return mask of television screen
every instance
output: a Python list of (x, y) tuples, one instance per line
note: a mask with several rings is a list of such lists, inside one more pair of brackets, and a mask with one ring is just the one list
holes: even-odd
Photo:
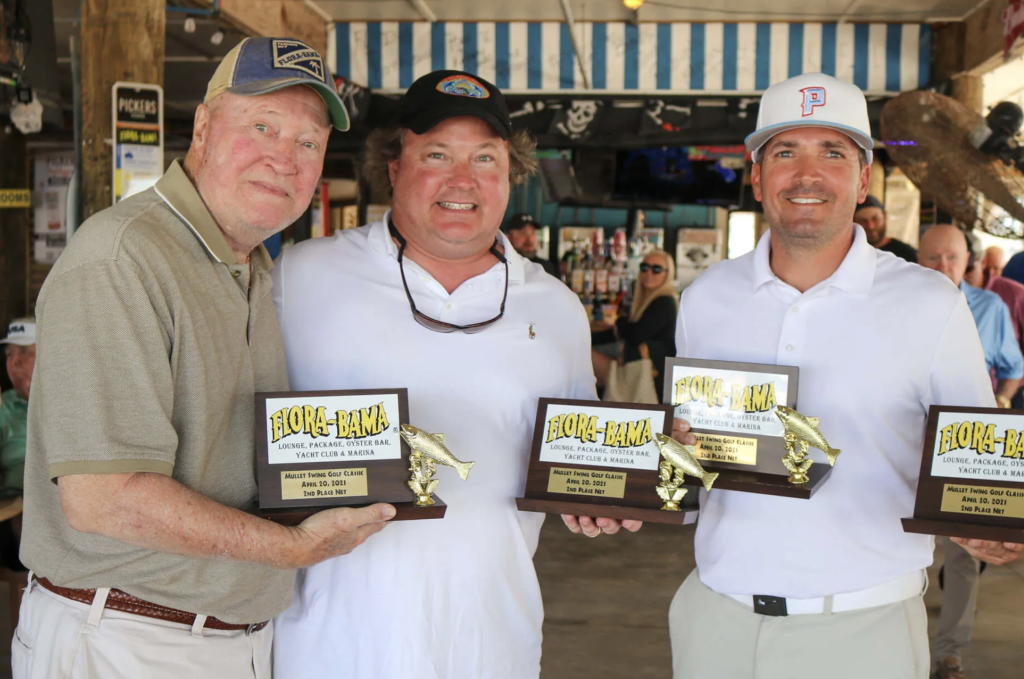
[(742, 147), (658, 147), (617, 152), (614, 194), (615, 199), (727, 206), (739, 206), (742, 197), (744, 162)]

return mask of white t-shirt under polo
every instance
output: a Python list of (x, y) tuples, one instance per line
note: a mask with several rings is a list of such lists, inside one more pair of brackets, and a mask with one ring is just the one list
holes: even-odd
[[(776, 277), (769, 266), (770, 232), (764, 235), (753, 253), (712, 266), (683, 292), (677, 328), (678, 354), (684, 357), (799, 366), (798, 411), (821, 420), (820, 428), (831, 446), (843, 450), (829, 478), (810, 501), (715, 489), (703, 494), (695, 546), (700, 581), (719, 593), (809, 598), (858, 591), (926, 567), (932, 562), (932, 537), (903, 532), (900, 519), (912, 516), (929, 405), (995, 406), (976, 327), (963, 295), (946, 277), (869, 246), (861, 226), (854, 226), (852, 247), (834, 275), (802, 294)], [(827, 464), (822, 453), (811, 449), (816, 463)]]
[[(522, 494), (539, 397), (595, 399), (589, 328), (584, 308), (564, 285), (515, 253), (504, 235), (500, 236), (509, 264), (509, 285), (505, 316), (495, 324), (476, 334), (431, 332), (414, 322), (400, 276), (396, 247), (382, 221), (326, 239), (305, 242), (285, 251), (274, 270), (274, 292), (293, 390), (310, 390), (408, 387), (411, 423), (429, 432), (445, 433), (447, 446), (458, 458), (477, 462), (464, 483), (452, 469), (439, 466), (437, 495), (448, 504), (445, 519), (393, 523), (351, 553), (300, 572), (293, 606), (275, 621), (275, 678), (292, 679), (329, 676), (374, 679), (536, 679), (539, 673), (543, 608), (532, 560), (544, 515), (517, 512), (514, 499)], [(405, 258), (406, 277), (418, 309), (431, 317), (462, 325), (488, 320), (499, 313), (506, 270), (500, 263), (449, 293), (417, 264)]]

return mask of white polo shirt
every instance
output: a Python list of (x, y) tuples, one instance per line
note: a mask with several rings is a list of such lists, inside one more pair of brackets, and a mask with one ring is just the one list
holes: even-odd
[[(503, 234), (500, 238), (509, 264), (509, 285), (505, 316), (495, 324), (476, 334), (431, 332), (414, 321), (401, 281), (396, 246), (382, 221), (329, 238), (305, 242), (285, 251), (274, 269), (274, 293), (293, 390), (312, 390), (408, 387), (411, 423), (429, 432), (445, 433), (447, 446), (458, 458), (477, 462), (465, 483), (452, 469), (438, 466), (438, 496), (449, 505), (444, 519), (393, 523), (351, 553), (300, 572), (293, 606), (275, 620), (275, 678), (282, 679), (334, 676), (373, 679), (536, 679), (539, 673), (543, 608), (532, 560), (544, 515), (516, 511), (515, 498), (523, 494), (539, 397), (596, 399), (587, 315), (575, 295), (538, 265), (519, 257)], [(505, 267), (499, 263), (450, 293), (413, 261), (404, 258), (406, 277), (418, 309), (429, 316), (464, 326), (497, 316), (505, 283)]]
[[(820, 428), (831, 446), (843, 450), (829, 478), (809, 501), (717, 489), (703, 494), (694, 547), (700, 580), (722, 594), (757, 594), (795, 598), (810, 598), (862, 590), (928, 566), (932, 562), (933, 537), (904, 533), (899, 519), (912, 516), (929, 405), (995, 406), (976, 327), (963, 295), (945, 276), (870, 247), (860, 226), (854, 226), (853, 245), (834, 275), (802, 294), (776, 277), (769, 266), (770, 232), (764, 235), (753, 253), (712, 266), (683, 292), (677, 326), (677, 353), (684, 357), (799, 366), (798, 411), (821, 419)], [(822, 453), (812, 449), (816, 463), (827, 463)]]

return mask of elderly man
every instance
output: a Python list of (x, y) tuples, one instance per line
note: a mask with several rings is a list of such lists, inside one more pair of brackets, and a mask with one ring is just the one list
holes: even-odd
[[(392, 192), (392, 209), (380, 222), (286, 250), (275, 269), (275, 296), (293, 388), (307, 390), (408, 386), (410, 418), (419, 428), (444, 433), (451, 452), (476, 463), (468, 482), (441, 473), (439, 495), (448, 503), (444, 520), (404, 522), (393, 526), (354, 555), (311, 567), (299, 578), (293, 607), (278, 619), (274, 654), (276, 679), (332, 676), (369, 678), (536, 679), (539, 675), (543, 608), (532, 561), (543, 515), (517, 512), (514, 499), (523, 492), (538, 397), (595, 399), (595, 381), (591, 365), (589, 323), (576, 295), (516, 252), (499, 229), (513, 183), (533, 170), (532, 141), (523, 133), (513, 134), (503, 94), (485, 80), (456, 70), (425, 74), (410, 86), (400, 105), (399, 129), (376, 131), (368, 142), (367, 175)], [(592, 537), (620, 529), (614, 520), (566, 517), (571, 527)]]
[(12, 389), (3, 392), (0, 407), (0, 469), (3, 475), (3, 487), (7, 492), (20, 494), (23, 487), (28, 409), (28, 401), (36, 358), (35, 341), (36, 330), (35, 317), (18, 318), (10, 323), (7, 336), (0, 343), (5, 345), (7, 373), (12, 383)]
[(858, 206), (854, 214), (854, 222), (858, 224), (864, 229), (865, 235), (869, 244), (881, 250), (889, 252), (907, 261), (912, 263), (917, 261), (917, 251), (910, 245), (888, 236), (886, 232), (886, 215), (882, 201), (869, 194)]
[[(745, 140), (753, 155), (752, 185), (771, 227), (751, 254), (711, 266), (682, 294), (676, 342), (681, 357), (799, 366), (799, 411), (818, 418), (830, 444), (849, 453), (810, 501), (716, 489), (702, 495), (695, 545), (696, 567), (680, 588), (669, 611), (675, 679), (696, 677), (828, 679), (929, 676), (927, 621), (923, 600), (925, 570), (932, 560), (932, 537), (904, 533), (899, 519), (912, 515), (928, 408), (932, 404), (993, 406), (979, 341), (964, 297), (938, 275), (876, 250), (852, 218), (868, 189), (872, 143), (865, 98), (859, 88), (822, 74), (805, 74), (770, 87), (763, 95), (756, 131)], [(975, 543), (995, 560), (1015, 558), (1018, 552), (999, 543)], [(673, 433), (685, 443), (695, 442), (685, 421), (677, 420)], [(895, 332), (909, 340), (897, 346), (885, 340)]]
[[(986, 250), (984, 258), (979, 261), (973, 255), (969, 256), (967, 269), (963, 278), (968, 285), (996, 293), (1008, 307), (1013, 330), (1019, 348), (1024, 354), (1024, 285), (1000, 275), (1002, 268), (1000, 261), (1002, 250), (995, 245)], [(1012, 408), (1021, 409), (1024, 405), (1021, 400), (1022, 391), (1019, 387), (1012, 400)], [(993, 256), (993, 249), (998, 250), (997, 254)]]
[[(969, 238), (963, 231), (951, 225), (936, 225), (927, 230), (921, 239), (920, 262), (923, 266), (942, 272), (963, 291), (974, 318), (984, 351), (987, 367), (994, 376), (996, 400), (1001, 407), (1008, 408), (1024, 374), (1024, 360), (1008, 306), (996, 293), (969, 284), (965, 277), (966, 270), (983, 268), (973, 260)], [(948, 539), (939, 538), (944, 555), (943, 600), (938, 633), (932, 646), (932, 655), (938, 666), (939, 679), (966, 679), (961, 660), (963, 651), (969, 644), (975, 615), (980, 565), (976, 558)], [(995, 276), (990, 280), (1006, 282), (1004, 288), (1011, 286), (1023, 287), (1015, 282)]]
[(924, 267), (941, 272), (961, 289), (971, 310), (983, 348), (986, 366), (995, 381), (995, 398), (1000, 407), (1008, 408), (1024, 374), (1024, 357), (1017, 342), (1009, 309), (996, 293), (980, 289), (969, 284), (963, 279), (971, 256), (966, 234), (953, 225), (936, 225), (927, 230), (920, 241), (919, 262)]
[(558, 265), (550, 259), (541, 259), (537, 257), (538, 249), (537, 226), (533, 217), (527, 213), (515, 214), (509, 219), (504, 228), (505, 233), (516, 252), (530, 261), (541, 265), (544, 271), (559, 278)]
[[(2, 477), (2, 489), (0, 497), (10, 497), (22, 495), (26, 446), (28, 401), (35, 361), (35, 318), (29, 317), (14, 320), (9, 326), (6, 338), (0, 341), (5, 346), (7, 374), (12, 383), (12, 389), (5, 391), (0, 398), (0, 473)], [(0, 524), (0, 565), (18, 571), (25, 570), (18, 557), (22, 520), (20, 515)]]
[(192, 142), (183, 167), (175, 162), (155, 187), (93, 216), (71, 242), (44, 284), (37, 307), (39, 358), (30, 403), (22, 559), (33, 572), (12, 649), (14, 679), (52, 677), (269, 678), (272, 618), (289, 604), (295, 569), (353, 549), (394, 513), (389, 505), (325, 511), (290, 529), (241, 511), (255, 500), (253, 393), (289, 388), (279, 330), (269, 294), (271, 262), (261, 241), (295, 221), (308, 206), (319, 179), (331, 126), (347, 129), (347, 116), (318, 52), (293, 39), (246, 39), (223, 59), (196, 114)]

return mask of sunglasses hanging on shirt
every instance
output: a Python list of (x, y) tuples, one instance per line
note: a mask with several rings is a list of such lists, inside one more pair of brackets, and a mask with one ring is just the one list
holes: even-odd
[(457, 325), (429, 317), (417, 309), (406, 280), (403, 263), (404, 253), (407, 242), (389, 219), (388, 227), (390, 235), (399, 242), (398, 260), (405, 292), (407, 296), (414, 319), (422, 326), (434, 332), (449, 333), (456, 331), (460, 331), (470, 334), (482, 331), (502, 318), (504, 314), (508, 291), (509, 281), (508, 261), (498, 248), (499, 242), (497, 238), (489, 250), (505, 267), (505, 280), (504, 291), (498, 315), (487, 321), (466, 325)]

